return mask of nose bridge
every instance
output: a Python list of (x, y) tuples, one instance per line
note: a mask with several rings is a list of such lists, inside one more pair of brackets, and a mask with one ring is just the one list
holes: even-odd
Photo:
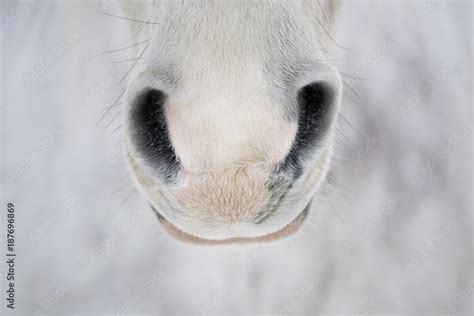
[(171, 140), (183, 166), (188, 169), (193, 169), (211, 166), (220, 167), (244, 160), (255, 162), (255, 160), (276, 162), (282, 159), (289, 148), (291, 141), (296, 129), (296, 123), (287, 121), (284, 116), (282, 104), (274, 102), (271, 93), (260, 84), (251, 81), (249, 73), (246, 76), (232, 80), (228, 78), (222, 80), (217, 86), (211, 85), (204, 86), (201, 81), (196, 84), (183, 87), (183, 92), (176, 97), (172, 95), (166, 109)]

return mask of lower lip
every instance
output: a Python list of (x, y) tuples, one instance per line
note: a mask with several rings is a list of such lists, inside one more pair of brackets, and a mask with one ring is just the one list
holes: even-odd
[(309, 211), (310, 205), (308, 204), (302, 212), (291, 222), (280, 230), (263, 236), (253, 237), (239, 237), (217, 240), (204, 239), (184, 232), (166, 220), (156, 209), (152, 207), (157, 214), (163, 229), (169, 234), (175, 238), (182, 241), (195, 244), (206, 245), (238, 244), (245, 244), (267, 242), (287, 237), (291, 235), (298, 230), (306, 218)]

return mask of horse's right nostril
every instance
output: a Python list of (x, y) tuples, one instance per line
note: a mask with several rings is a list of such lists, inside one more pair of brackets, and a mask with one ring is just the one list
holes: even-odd
[(142, 91), (131, 106), (130, 119), (131, 141), (137, 152), (153, 170), (158, 170), (159, 175), (163, 177), (167, 181), (174, 181), (179, 169), (179, 163), (170, 140), (167, 122), (164, 107), (167, 97), (162, 91), (148, 88)]
[(299, 90), (297, 95), (298, 105), (298, 130), (291, 149), (289, 153), (281, 165), (279, 170), (290, 173), (295, 178), (299, 177), (302, 172), (302, 167), (301, 163), (305, 157), (310, 155), (329, 131), (337, 108), (336, 104), (335, 91), (328, 83), (322, 82), (314, 82), (303, 87)]

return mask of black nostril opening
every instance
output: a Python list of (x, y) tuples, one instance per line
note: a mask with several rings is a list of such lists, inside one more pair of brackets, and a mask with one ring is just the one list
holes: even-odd
[(164, 107), (167, 97), (162, 91), (151, 89), (146, 89), (141, 92), (132, 105), (130, 114), (131, 140), (139, 155), (145, 160), (146, 164), (154, 170), (167, 181), (174, 181), (179, 170), (179, 162), (170, 140), (167, 121)]
[(328, 129), (330, 122), (329, 116), (332, 105), (332, 89), (327, 84), (321, 83), (312, 83), (302, 88), (298, 93), (299, 115), (298, 130), (295, 145), (299, 148), (306, 145), (313, 145), (324, 136), (324, 132)]
[(302, 161), (313, 152), (329, 130), (331, 123), (334, 110), (334, 91), (329, 84), (322, 82), (315, 82), (305, 86), (299, 90), (297, 95), (298, 107), (298, 129), (291, 149), (289, 153), (277, 170), (288, 173), (294, 178), (298, 178), (302, 173)]

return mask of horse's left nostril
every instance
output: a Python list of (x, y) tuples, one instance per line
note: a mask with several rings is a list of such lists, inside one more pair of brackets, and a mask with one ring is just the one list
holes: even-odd
[(162, 91), (148, 88), (142, 91), (131, 106), (130, 113), (130, 121), (131, 141), (137, 152), (144, 159), (146, 164), (158, 171), (159, 175), (163, 177), (167, 181), (173, 181), (176, 177), (179, 167), (179, 163), (170, 140), (167, 121), (164, 108), (167, 97)]
[(297, 139), (300, 144), (310, 144), (315, 142), (321, 138), (326, 130), (328, 129), (330, 121), (331, 109), (334, 108), (333, 104), (333, 90), (327, 83), (316, 82), (305, 86), (299, 90), (298, 94), (299, 112), (298, 132)]
[(303, 87), (299, 90), (297, 95), (298, 105), (298, 130), (291, 149), (289, 153), (279, 168), (280, 171), (289, 172), (292, 177), (296, 178), (300, 176), (302, 172), (302, 160), (311, 155), (315, 148), (327, 134), (329, 132), (337, 107), (335, 95), (335, 91), (330, 84), (323, 82), (314, 82)]

